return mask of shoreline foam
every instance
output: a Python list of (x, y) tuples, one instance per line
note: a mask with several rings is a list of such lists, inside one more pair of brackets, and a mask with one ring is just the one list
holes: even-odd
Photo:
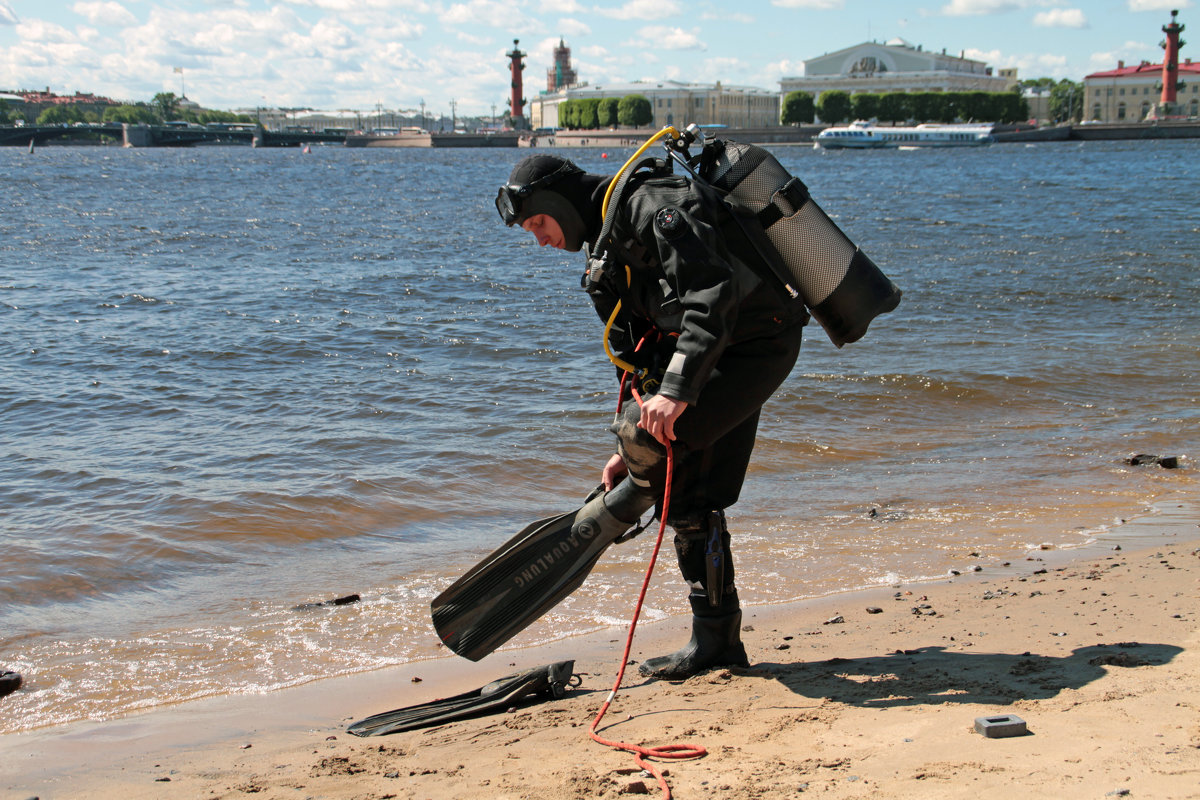
[[(1130, 788), (1139, 796), (1196, 798), (1200, 777), (1195, 699), (1180, 687), (1200, 685), (1200, 603), (1198, 599), (1200, 516), (1192, 505), (1175, 505), (1102, 534), (1084, 549), (1034, 551), (1006, 568), (918, 584), (869, 589), (747, 611), (750, 671), (715, 671), (681, 684), (645, 683), (631, 675), (606, 723), (607, 735), (634, 741), (699, 740), (710, 752), (703, 760), (668, 765), (677, 796), (773, 797), (821, 787), (830, 797), (963, 797), (1022, 787), (1044, 796), (1081, 796)], [(503, 651), (479, 664), (443, 658), (327, 680), (264, 695), (216, 697), (101, 723), (84, 723), (0, 738), (0, 785), (17, 794), (64, 798), (364, 796), (601, 797), (642, 781), (628, 757), (589, 742), (584, 732), (612, 681), (625, 632), (612, 630), (529, 649)], [(584, 686), (563, 701), (426, 731), (359, 741), (344, 733), (345, 724), (375, 712), (473, 688), (519, 667), (574, 657)], [(679, 644), (687, 622), (676, 618), (639, 627), (634, 656), (638, 660)], [(1027, 721), (1032, 736), (990, 741), (970, 732), (976, 716), (1015, 713)]]

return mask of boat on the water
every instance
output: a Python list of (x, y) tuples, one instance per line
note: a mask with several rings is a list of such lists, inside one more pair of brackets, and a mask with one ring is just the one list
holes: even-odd
[(828, 149), (861, 149), (919, 147), (948, 147), (981, 146), (992, 142), (993, 123), (944, 124), (926, 123), (908, 127), (880, 127), (866, 121), (856, 121), (847, 126), (831, 127), (820, 132), (816, 138), (816, 146)]

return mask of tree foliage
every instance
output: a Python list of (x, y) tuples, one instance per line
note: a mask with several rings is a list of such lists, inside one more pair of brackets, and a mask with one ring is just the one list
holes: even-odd
[(879, 116), (880, 94), (867, 92), (861, 92), (851, 95), (851, 113), (854, 119), (869, 120)]
[(909, 106), (907, 93), (894, 93), (881, 94), (879, 101), (879, 108), (878, 115), (881, 120), (894, 123), (904, 121), (909, 118)]
[(105, 109), (102, 121), (135, 124), (157, 124), (162, 121), (154, 109), (143, 103), (132, 105), (111, 106)]
[(597, 117), (598, 125), (603, 128), (616, 126), (619, 121), (619, 98), (613, 97), (608, 97), (600, 100), (597, 109)]
[(836, 124), (846, 120), (851, 110), (851, 103), (850, 96), (847, 92), (834, 90), (822, 93), (816, 107), (817, 114), (824, 123)]
[(622, 97), (618, 106), (618, 114), (619, 124), (624, 127), (638, 127), (650, 124), (653, 120), (653, 110), (649, 99), (642, 95), (635, 94)]
[(809, 92), (795, 91), (787, 94), (784, 98), (781, 113), (781, 123), (787, 125), (791, 125), (814, 122), (815, 117), (815, 109), (813, 97)]
[(1048, 111), (1051, 120), (1058, 122), (1077, 122), (1082, 120), (1085, 96), (1084, 86), (1067, 79), (1063, 79), (1051, 85)]
[(578, 123), (579, 128), (591, 130), (599, 127), (598, 115), (599, 97), (579, 100)]
[(158, 111), (161, 119), (166, 120), (174, 119), (178, 110), (179, 98), (172, 92), (159, 92), (152, 98), (151, 103)]
[(561, 128), (590, 130), (615, 126), (632, 127), (648, 124), (652, 121), (652, 112), (649, 100), (640, 95), (631, 95), (620, 98), (590, 98), (565, 100), (558, 105), (558, 124)]
[(47, 108), (40, 113), (36, 121), (38, 125), (50, 125), (71, 124), (79, 122), (87, 122), (98, 121), (94, 113), (90, 114), (82, 110), (79, 106), (72, 104), (57, 105)]

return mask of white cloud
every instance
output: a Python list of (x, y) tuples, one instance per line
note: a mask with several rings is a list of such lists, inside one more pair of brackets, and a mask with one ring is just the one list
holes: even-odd
[(726, 84), (743, 85), (748, 83), (751, 66), (741, 59), (736, 57), (709, 57), (704, 59), (700, 67), (689, 80), (701, 82), (712, 82), (721, 81)]
[(1119, 61), (1123, 61), (1128, 65), (1138, 64), (1143, 60), (1161, 64), (1163, 58), (1161, 49), (1148, 43), (1128, 40), (1119, 47), (1112, 50), (1094, 52), (1090, 55), (1089, 64), (1091, 71), (1103, 71), (1117, 69)]
[(1074, 28), (1078, 29), (1087, 28), (1089, 24), (1082, 10), (1078, 9), (1067, 9), (1057, 8), (1035, 14), (1033, 24), (1038, 27)]
[(557, 30), (561, 36), (569, 37), (574, 36), (586, 36), (592, 33), (591, 27), (585, 23), (577, 19), (571, 18), (563, 18), (559, 20), (555, 30)]
[(941, 13), (947, 16), (968, 16), (985, 15), (1008, 12), (1020, 8), (1022, 4), (1016, 0), (953, 0), (948, 4), (942, 7)]
[(799, 77), (805, 74), (804, 64), (803, 60), (783, 59), (766, 65), (763, 72), (766, 77), (763, 85), (768, 86), (778, 82), (781, 77)]
[(19, 23), (19, 19), (8, 4), (2, 0), (0, 0), (0, 25), (15, 25)]
[(734, 22), (744, 24), (755, 24), (756, 18), (749, 14), (730, 11), (707, 11), (702, 13), (700, 18), (705, 21), (730, 22)]
[(551, 14), (581, 14), (586, 12), (586, 9), (574, 0), (543, 0), (539, 8), (539, 13), (548, 15)]
[(469, 0), (465, 2), (457, 2), (438, 15), (438, 19), (447, 25), (484, 25), (490, 28), (506, 31), (510, 30), (528, 32), (544, 30), (538, 20), (515, 13), (511, 5), (501, 0)]
[(1004, 66), (1003, 62), (1007, 57), (1002, 54), (1001, 51), (995, 49), (987, 51), (980, 50), (976, 48), (968, 48), (963, 51), (964, 57), (974, 60), (981, 61), (991, 66)]
[(1128, 0), (1128, 9), (1133, 12), (1148, 11), (1167, 11), (1175, 9), (1186, 9), (1192, 6), (1191, 0)]
[(456, 31), (455, 38), (468, 44), (479, 46), (491, 45), (494, 41), (492, 37), (488, 36), (482, 36), (470, 34), (463, 31)]
[(135, 16), (122, 5), (112, 0), (99, 0), (95, 2), (78, 2), (71, 8), (75, 13), (87, 18), (94, 25), (126, 26), (137, 23)]
[(663, 26), (645, 26), (638, 31), (638, 37), (642, 46), (655, 48), (661, 50), (706, 50), (707, 46), (699, 37), (694, 30), (690, 32), (677, 27)]
[(39, 45), (56, 45), (73, 43), (78, 41), (77, 36), (66, 28), (40, 19), (30, 19), (17, 23), (17, 34), (26, 44)]
[(822, 10), (833, 10), (842, 8), (844, 5), (844, 0), (771, 0), (771, 4), (777, 7), (797, 9)]
[(608, 17), (621, 20), (659, 20), (680, 14), (683, 10), (682, 6), (675, 0), (629, 0), (621, 6), (613, 9), (595, 8), (596, 13)]
[(409, 2), (402, 0), (284, 0), (285, 4), (316, 8), (341, 13), (368, 9), (381, 10), (393, 12), (399, 7), (413, 12), (426, 13), (432, 10), (429, 4), (420, 0)]

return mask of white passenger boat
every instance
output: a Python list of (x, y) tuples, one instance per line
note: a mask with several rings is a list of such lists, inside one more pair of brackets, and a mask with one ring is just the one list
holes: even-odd
[(993, 124), (942, 124), (926, 123), (911, 127), (880, 127), (865, 121), (856, 121), (847, 126), (831, 127), (820, 132), (816, 138), (816, 145), (828, 149), (867, 149), (891, 147), (953, 147), (986, 145), (992, 141)]

